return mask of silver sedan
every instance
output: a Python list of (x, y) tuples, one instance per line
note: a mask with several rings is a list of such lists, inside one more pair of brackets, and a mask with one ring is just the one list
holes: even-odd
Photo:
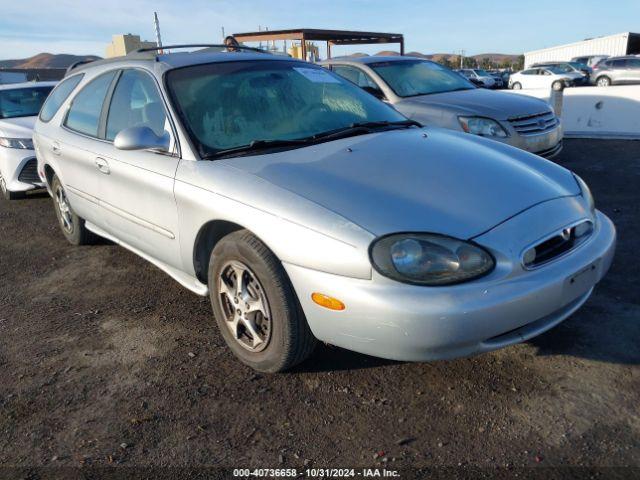
[(362, 353), (399, 360), (424, 361), (471, 355), (518, 343), (548, 330), (580, 308), (611, 265), (616, 237), (613, 223), (596, 209), (587, 185), (570, 171), (527, 152), (477, 136), (434, 128), (425, 129), (347, 81), (325, 69), (299, 61), (258, 53), (158, 53), (151, 51), (85, 65), (72, 70), (44, 105), (53, 116), (37, 121), (34, 137), (40, 174), (51, 192), (62, 232), (72, 244), (90, 243), (96, 235), (105, 237), (142, 256), (197, 294), (209, 296), (222, 336), (239, 359), (257, 370), (271, 372), (287, 369), (309, 357), (317, 339)]

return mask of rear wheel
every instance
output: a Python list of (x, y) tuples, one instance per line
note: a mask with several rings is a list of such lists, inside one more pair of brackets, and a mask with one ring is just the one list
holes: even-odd
[(609, 77), (605, 76), (602, 76), (598, 78), (596, 82), (597, 86), (602, 87), (607, 87), (611, 85), (611, 80)]
[(15, 200), (25, 198), (26, 195), (25, 192), (12, 192), (7, 189), (6, 182), (0, 174), (0, 190), (4, 199), (7, 200)]
[(57, 175), (54, 175), (51, 184), (56, 215), (58, 219), (61, 230), (67, 240), (72, 244), (77, 246), (95, 243), (96, 237), (93, 233), (86, 229), (84, 220), (73, 212), (67, 198), (66, 192)]
[(313, 352), (316, 340), (310, 330), (291, 284), (279, 260), (257, 237), (245, 230), (239, 230), (222, 239), (213, 250), (209, 264), (208, 283), (213, 311), (221, 334), (232, 351), (242, 362), (258, 371), (273, 373), (286, 370), (303, 361)]
[(522, 88), (522, 87), (521, 83), (518, 82), (514, 82), (512, 85), (512, 89), (515, 90), (521, 90)]

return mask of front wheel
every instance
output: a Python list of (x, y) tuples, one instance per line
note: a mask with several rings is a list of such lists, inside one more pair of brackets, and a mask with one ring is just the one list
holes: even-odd
[(522, 85), (518, 82), (514, 82), (516, 83), (513, 83), (511, 88), (514, 90), (520, 90), (522, 89)]
[(610, 78), (606, 76), (603, 76), (598, 78), (596, 84), (600, 87), (607, 87), (611, 85), (611, 80)]
[(84, 220), (74, 213), (69, 202), (64, 188), (56, 174), (51, 181), (51, 187), (56, 215), (62, 232), (67, 240), (72, 244), (76, 246), (90, 244), (95, 242), (96, 237), (93, 233), (86, 229)]
[(560, 81), (556, 81), (552, 83), (552, 89), (555, 91), (561, 91), (563, 88), (563, 83)]
[(222, 239), (213, 250), (209, 263), (208, 278), (210, 297), (215, 318), (221, 333), (231, 350), (242, 362), (258, 371), (270, 373), (284, 371), (305, 360), (315, 348), (316, 340), (310, 330), (291, 284), (279, 260), (257, 237), (245, 230), (239, 230)]

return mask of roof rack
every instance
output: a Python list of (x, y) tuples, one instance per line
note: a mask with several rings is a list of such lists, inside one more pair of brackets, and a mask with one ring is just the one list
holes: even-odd
[(65, 75), (69, 74), (72, 70), (81, 65), (87, 64), (95, 61), (97, 60), (89, 59), (84, 59), (75, 62), (68, 66), (65, 72)]
[(244, 50), (257, 52), (262, 53), (269, 53), (264, 50), (258, 48), (242, 46), (243, 45), (235, 46), (231, 46), (223, 44), (181, 44), (179, 45), (166, 45), (154, 47), (148, 47), (137, 49), (132, 53), (139, 53), (156, 51), (161, 50), (179, 49), (186, 48), (216, 48), (214, 47), (229, 49)]

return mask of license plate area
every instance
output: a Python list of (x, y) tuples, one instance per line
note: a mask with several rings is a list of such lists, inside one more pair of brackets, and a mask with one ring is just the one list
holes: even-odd
[(600, 259), (588, 265), (566, 278), (563, 287), (563, 296), (565, 303), (567, 303), (584, 294), (596, 284), (598, 276)]

